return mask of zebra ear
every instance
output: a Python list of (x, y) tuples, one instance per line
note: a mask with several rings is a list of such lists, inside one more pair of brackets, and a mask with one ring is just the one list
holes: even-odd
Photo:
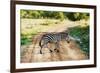
[(68, 34), (69, 32), (69, 28), (64, 32)]

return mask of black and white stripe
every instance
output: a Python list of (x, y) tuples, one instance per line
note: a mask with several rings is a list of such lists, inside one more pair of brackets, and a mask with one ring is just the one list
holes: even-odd
[[(61, 33), (48, 33), (43, 35), (39, 43), (40, 48), (41, 46), (40, 52), (42, 55), (42, 48), (46, 46), (47, 48), (47, 44), (50, 43), (55, 43), (55, 50), (59, 45), (59, 41), (66, 40), (68, 43), (69, 41), (69, 37), (68, 33), (64, 32), (59, 32)], [(52, 50), (49, 51), (52, 52)]]

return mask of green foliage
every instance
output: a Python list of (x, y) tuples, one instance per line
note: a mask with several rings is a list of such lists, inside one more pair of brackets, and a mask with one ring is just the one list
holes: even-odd
[(24, 35), (22, 35), (21, 38), (21, 45), (24, 45), (31, 42), (31, 39)]
[(37, 32), (32, 32), (34, 33), (25, 34), (21, 34), (21, 45), (31, 44), (30, 43), (32, 42), (32, 38), (35, 34), (36, 35)]
[(65, 19), (69, 19), (73, 21), (79, 20), (82, 19), (86, 19), (86, 21), (89, 17), (89, 13), (85, 13), (73, 12), (64, 12), (58, 11), (60, 12), (54, 11), (49, 11), (35, 10), (22, 10), (20, 11), (21, 15), (21, 18), (26, 18), (37, 19), (41, 18), (41, 19), (45, 18), (45, 19), (49, 18), (54, 19), (60, 19), (62, 21)]
[(82, 50), (86, 52), (86, 54), (90, 55), (89, 54), (89, 26), (85, 27), (76, 26), (78, 27), (69, 28), (69, 34), (73, 37), (77, 39), (79, 39), (81, 40), (77, 42), (80, 46)]
[(40, 16), (40, 15), (39, 11), (27, 10), (21, 10), (20, 12), (21, 14), (21, 18), (39, 18)]
[(67, 14), (68, 19), (69, 19), (73, 21), (84, 19), (87, 20), (89, 17), (89, 13), (83, 13), (75, 12), (77, 13), (72, 12), (68, 13)]

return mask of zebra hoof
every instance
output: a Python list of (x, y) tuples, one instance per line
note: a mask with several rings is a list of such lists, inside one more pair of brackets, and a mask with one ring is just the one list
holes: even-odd
[(53, 49), (57, 52), (59, 52), (59, 50), (55, 49)]
[(59, 50), (56, 51), (59, 52)]
[(41, 52), (40, 54), (42, 54)]
[(51, 53), (54, 51), (50, 50)]
[(40, 53), (41, 54), (42, 54), (41, 50)]
[(53, 49), (56, 51), (58, 49)]
[(67, 43), (70, 43), (70, 41), (67, 41)]

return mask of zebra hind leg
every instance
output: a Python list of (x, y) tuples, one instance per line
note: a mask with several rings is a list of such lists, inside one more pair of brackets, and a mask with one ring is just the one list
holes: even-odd
[(39, 46), (41, 47), (40, 52), (40, 54), (43, 54), (42, 49), (44, 45)]
[(40, 50), (40, 54), (42, 54), (42, 47)]

